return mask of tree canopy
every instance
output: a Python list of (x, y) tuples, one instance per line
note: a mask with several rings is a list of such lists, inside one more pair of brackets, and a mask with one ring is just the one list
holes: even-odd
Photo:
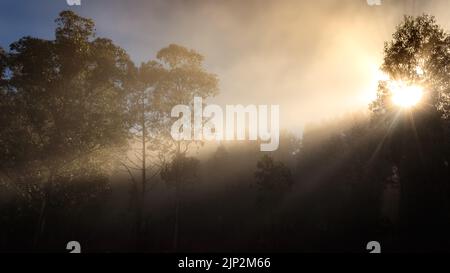
[[(428, 111), (437, 111), (445, 119), (449, 119), (450, 109), (450, 36), (442, 27), (437, 24), (436, 19), (432, 16), (425, 14), (417, 17), (405, 16), (403, 22), (397, 26), (396, 30), (392, 36), (392, 40), (385, 43), (384, 52), (384, 60), (381, 69), (389, 76), (390, 80), (399, 80), (409, 84), (417, 84), (423, 87), (425, 92), (422, 105)], [(389, 89), (385, 81), (381, 81), (379, 87), (377, 99), (370, 107), (375, 112), (387, 111), (393, 108), (391, 101), (392, 94)]]
[(46, 40), (30, 37), (25, 37), (12, 44), (10, 52), (6, 56), (7, 68), (11, 72), (6, 80), (7, 90), (1, 94), (1, 100), (9, 102), (3, 107), (8, 107), (10, 111), (4, 111), (2, 133), (4, 142), (1, 148), (2, 160), (13, 164), (22, 163), (26, 165), (32, 162), (41, 162), (48, 167), (55, 164), (63, 164), (97, 149), (116, 144), (125, 140), (129, 130), (126, 110), (124, 85), (130, 70), (133, 66), (126, 52), (108, 39), (95, 37), (93, 21), (81, 17), (70, 11), (63, 11), (56, 21), (58, 25), (55, 35), (56, 40)]

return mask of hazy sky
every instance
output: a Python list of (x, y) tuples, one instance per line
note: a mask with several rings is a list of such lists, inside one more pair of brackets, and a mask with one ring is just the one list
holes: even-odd
[(371, 94), (375, 92), (378, 66), (382, 63), (383, 42), (390, 38), (396, 24), (400, 22), (403, 14), (419, 14), (425, 12), (436, 16), (439, 23), (448, 29), (450, 22), (450, 0), (444, 0), (383, 0), (381, 6), (369, 6), (365, 0), (314, 0), (309, 1), (257, 0), (182, 0), (178, 1), (166, 0), (82, 0), (82, 7), (68, 7), (65, 0), (0, 0), (0, 46), (7, 47), (12, 42), (26, 35), (48, 38), (52, 38), (55, 25), (53, 21), (62, 9), (72, 9), (80, 14), (95, 19), (98, 35), (110, 38), (127, 50), (136, 64), (155, 57), (157, 50), (171, 43), (176, 43), (195, 49), (204, 55), (207, 68), (219, 76), (221, 94), (212, 101), (222, 104), (280, 104), (281, 126), (299, 132), (306, 122), (327, 119), (366, 107)]

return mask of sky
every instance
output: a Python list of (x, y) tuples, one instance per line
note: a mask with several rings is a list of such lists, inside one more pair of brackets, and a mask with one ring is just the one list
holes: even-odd
[(384, 41), (388, 41), (404, 14), (417, 15), (424, 13), (435, 15), (439, 24), (448, 30), (450, 23), (450, 0), (382, 0), (381, 6), (369, 6), (366, 0), (317, 0), (311, 1), (259, 0), (81, 0), (82, 6), (68, 6), (65, 0), (0, 0), (0, 46), (6, 48), (13, 42), (24, 36), (31, 36), (49, 39), (54, 37), (54, 20), (60, 11), (70, 9), (83, 16), (94, 19), (98, 36), (109, 38), (126, 50), (136, 64), (155, 58), (156, 52), (172, 42), (194, 49), (205, 56), (205, 65), (208, 71), (217, 74), (220, 81), (220, 94), (209, 102), (221, 104), (273, 104), (280, 105), (280, 116), (281, 128), (290, 130), (296, 133), (301, 132), (304, 124), (327, 120), (365, 109), (375, 93), (379, 75), (378, 68), (382, 62)]

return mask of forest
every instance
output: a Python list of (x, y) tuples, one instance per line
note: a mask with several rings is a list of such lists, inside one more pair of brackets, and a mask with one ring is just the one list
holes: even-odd
[[(382, 69), (389, 79), (379, 81), (376, 99), (367, 106), (367, 111), (351, 113), (331, 120), (307, 124), (301, 137), (287, 130), (281, 130), (278, 149), (271, 152), (260, 152), (260, 141), (233, 141), (205, 142), (197, 140), (174, 141), (170, 136), (170, 128), (174, 120), (170, 115), (172, 107), (179, 104), (191, 105), (194, 97), (212, 98), (219, 94), (220, 76), (205, 67), (203, 54), (179, 44), (169, 44), (146, 62), (135, 64), (125, 50), (107, 38), (97, 37), (94, 20), (63, 10), (55, 21), (54, 40), (25, 36), (0, 51), (0, 252), (66, 252), (67, 241), (79, 241), (84, 252), (365, 252), (367, 241), (380, 241), (384, 252), (449, 251), (450, 242), (450, 35), (432, 15), (406, 16), (399, 22), (390, 40), (385, 42)], [(403, 84), (420, 86), (424, 91), (419, 104), (400, 98)]]

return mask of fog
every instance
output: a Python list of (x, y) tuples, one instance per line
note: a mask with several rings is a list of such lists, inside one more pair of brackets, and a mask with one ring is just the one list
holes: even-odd
[(111, 37), (128, 51), (136, 63), (154, 58), (156, 51), (170, 43), (178, 43), (197, 50), (204, 55), (207, 68), (218, 75), (220, 80), (220, 95), (210, 101), (220, 104), (279, 104), (281, 111), (281, 127), (299, 134), (306, 123), (319, 121), (365, 108), (374, 97), (378, 76), (378, 68), (382, 61), (383, 44), (391, 35), (404, 14), (420, 14), (424, 12), (436, 15), (439, 23), (447, 28), (449, 21), (447, 13), (450, 1), (382, 1), (382, 6), (369, 6), (364, 0), (340, 1), (212, 1), (109, 1), (107, 6), (103, 1), (87, 1), (80, 11), (96, 21), (99, 34)]

